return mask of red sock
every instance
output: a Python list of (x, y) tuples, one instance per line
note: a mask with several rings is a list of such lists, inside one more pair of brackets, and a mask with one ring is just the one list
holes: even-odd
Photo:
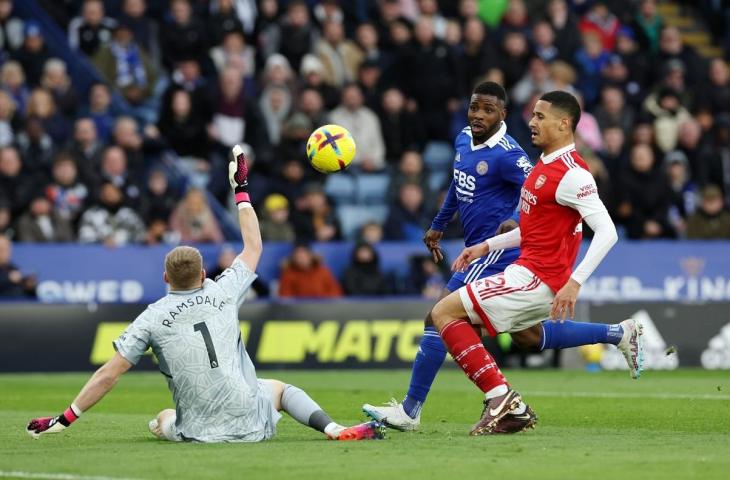
[(440, 335), (453, 358), (473, 383), (485, 393), (498, 386), (507, 384), (506, 380), (492, 357), (484, 347), (481, 341), (469, 323), (463, 320), (455, 320), (441, 330)]

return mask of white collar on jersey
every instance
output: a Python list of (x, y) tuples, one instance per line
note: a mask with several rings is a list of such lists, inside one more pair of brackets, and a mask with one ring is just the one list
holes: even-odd
[[(486, 147), (493, 148), (497, 145), (499, 141), (503, 139), (506, 133), (507, 129), (505, 122), (501, 122), (501, 124), (497, 132), (481, 144), (475, 145), (471, 141), (469, 144), (472, 151), (478, 150)], [(468, 136), (472, 138), (471, 130), (470, 128), (466, 129), (465, 130)]]
[(576, 144), (572, 143), (568, 145), (557, 150), (546, 156), (542, 155), (540, 158), (544, 164), (548, 164), (552, 162), (562, 155), (571, 151), (575, 150), (575, 145)]

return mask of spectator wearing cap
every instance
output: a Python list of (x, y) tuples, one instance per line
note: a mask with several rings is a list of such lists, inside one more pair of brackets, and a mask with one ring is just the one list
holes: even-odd
[(685, 222), (688, 216), (694, 212), (696, 208), (696, 189), (693, 181), (692, 183), (688, 159), (682, 151), (678, 150), (674, 150), (665, 155), (664, 160), (664, 164), (672, 193), (671, 204), (669, 212), (669, 220), (675, 230), (680, 234), (684, 233), (686, 226)]
[(66, 63), (62, 60), (55, 58), (50, 58), (44, 66), (43, 75), (41, 79), (41, 86), (50, 92), (59, 111), (63, 115), (68, 119), (74, 118), (78, 105), (79, 99), (76, 91), (67, 72)]
[(170, 5), (170, 19), (161, 30), (161, 44), (163, 65), (170, 70), (184, 60), (194, 59), (201, 64), (207, 63), (206, 59), (209, 46), (205, 25), (193, 15), (193, 11), (189, 0), (171, 0)]
[(323, 75), (326, 83), (339, 88), (348, 83), (356, 80), (358, 69), (363, 61), (364, 55), (354, 42), (345, 38), (344, 25), (336, 20), (330, 19), (324, 22), (322, 38), (316, 43), (315, 51), (324, 67)]
[(379, 119), (373, 111), (364, 105), (364, 98), (360, 87), (356, 84), (348, 84), (342, 90), (342, 104), (332, 111), (330, 115), (330, 121), (347, 129), (353, 136), (358, 146), (357, 152), (352, 164), (366, 172), (381, 171), (385, 166), (385, 147)]
[(617, 218), (626, 228), (627, 236), (632, 239), (673, 238), (675, 234), (667, 219), (671, 202), (671, 189), (667, 178), (663, 171), (656, 166), (654, 153), (651, 147), (645, 144), (638, 144), (631, 149), (629, 165), (620, 175), (617, 187)]
[(632, 24), (633, 29), (638, 35), (638, 40), (641, 48), (653, 55), (657, 53), (659, 45), (659, 40), (662, 29), (664, 26), (664, 22), (661, 16), (657, 13), (656, 0), (641, 0), (639, 7)]
[(687, 239), (709, 240), (730, 239), (730, 212), (724, 206), (722, 191), (715, 185), (709, 185), (703, 188), (701, 200), (700, 204), (696, 212), (690, 216), (687, 222)]
[(653, 124), (655, 140), (657, 146), (664, 154), (676, 148), (679, 128), (681, 123), (690, 119), (691, 115), (687, 109), (682, 106), (679, 96), (676, 91), (665, 87), (660, 90), (655, 97), (653, 96), (648, 97), (644, 104), (645, 108), (653, 117)]
[(12, 54), (11, 58), (17, 60), (22, 66), (28, 86), (32, 88), (39, 84), (43, 71), (44, 65), (51, 56), (45, 41), (40, 24), (33, 20), (25, 22), (24, 29), (24, 41), (22, 46)]
[(43, 195), (39, 195), (32, 200), (27, 211), (18, 219), (18, 239), (23, 242), (46, 243), (53, 243), (70, 242), (74, 239), (72, 227), (69, 221), (60, 215), (53, 207), (52, 203)]
[(69, 44), (73, 49), (78, 50), (89, 56), (93, 56), (100, 46), (108, 42), (111, 38), (111, 33), (116, 25), (116, 20), (105, 16), (104, 4), (102, 0), (84, 0), (80, 15), (72, 19), (68, 27), (68, 32)]
[(19, 49), (23, 42), (23, 20), (17, 17), (12, 16), (13, 4), (13, 0), (0, 0), (0, 51), (13, 51)]
[(340, 100), (340, 93), (339, 89), (325, 82), (324, 73), (324, 66), (318, 57), (311, 54), (306, 54), (301, 61), (300, 74), (302, 80), (301, 89), (313, 89), (319, 92), (324, 102), (324, 106), (326, 110), (332, 110), (337, 106)]
[[(120, 21), (115, 28), (110, 42), (98, 48), (92, 60), (94, 64), (110, 84), (116, 88), (133, 108), (140, 108), (150, 97), (156, 84), (158, 73), (153, 63), (147, 54), (136, 42), (130, 25), (125, 21)], [(154, 115), (148, 119), (154, 119)]]
[(295, 200), (295, 209), (292, 215), (292, 223), (294, 227), (297, 240), (306, 242), (315, 241), (323, 242), (341, 239), (339, 223), (334, 210), (320, 185), (316, 184), (310, 184), (305, 189), (303, 195)]
[(588, 12), (584, 15), (579, 24), (579, 28), (583, 34), (590, 32), (595, 32), (599, 37), (604, 50), (608, 51), (612, 51), (615, 46), (617, 32), (620, 26), (619, 20), (608, 8), (605, 3), (601, 1), (597, 1), (592, 4)]
[(285, 196), (275, 193), (266, 197), (263, 206), (263, 217), (261, 221), (261, 236), (264, 241), (281, 242), (292, 242), (296, 239), (294, 229), (289, 220), (289, 203)]
[(290, 256), (284, 263), (279, 281), (279, 296), (283, 298), (334, 298), (343, 296), (342, 288), (330, 270), (324, 263), (321, 257), (317, 256), (307, 245), (300, 244), (295, 247)]

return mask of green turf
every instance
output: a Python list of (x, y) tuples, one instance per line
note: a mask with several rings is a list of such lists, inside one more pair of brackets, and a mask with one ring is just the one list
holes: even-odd
[[(730, 468), (730, 374), (690, 370), (671, 372), (647, 372), (640, 381), (631, 381), (625, 372), (588, 373), (551, 371), (510, 371), (507, 376), (541, 417), (536, 430), (512, 436), (468, 437), (466, 433), (481, 412), (480, 394), (458, 371), (449, 368), (440, 374), (425, 410), (421, 432), (408, 434), (391, 431), (386, 441), (334, 442), (284, 416), (274, 440), (258, 444), (174, 444), (152, 439), (145, 426), (156, 411), (171, 406), (170, 396), (159, 373), (128, 373), (107, 398), (63, 434), (31, 440), (23, 430), (30, 417), (57, 413), (67, 406), (88, 375), (84, 374), (0, 375), (0, 411), (4, 425), (0, 432), (0, 472), (18, 471), (133, 478), (187, 478), (402, 479), (406, 478), (460, 480), (476, 478), (514, 479), (633, 478), (727, 478)], [(301, 372), (262, 372), (262, 376), (277, 378), (304, 388), (335, 418), (346, 424), (361, 421), (360, 405), (364, 402), (378, 403), (394, 396), (400, 399), (409, 374), (405, 371)]]

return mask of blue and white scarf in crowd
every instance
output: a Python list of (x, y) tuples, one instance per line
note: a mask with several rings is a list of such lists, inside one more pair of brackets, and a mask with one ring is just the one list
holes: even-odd
[(117, 74), (116, 83), (118, 87), (123, 88), (132, 85), (145, 86), (147, 82), (146, 75), (139, 48), (133, 43), (125, 47), (115, 42), (111, 42), (110, 48), (112, 54), (116, 60)]

